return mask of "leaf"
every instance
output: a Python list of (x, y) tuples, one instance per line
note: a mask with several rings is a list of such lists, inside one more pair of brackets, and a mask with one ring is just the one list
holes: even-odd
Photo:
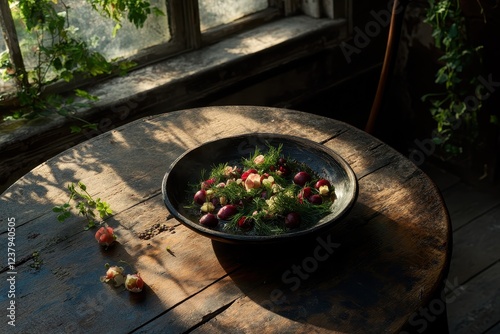
[(86, 191), (86, 189), (87, 189), (85, 184), (84, 183), (80, 181), (79, 183), (78, 181), (78, 186), (81, 190)]
[(448, 37), (451, 39), (455, 39), (459, 34), (458, 28), (456, 23), (453, 23), (450, 27), (449, 31), (448, 32)]
[(82, 128), (78, 126), (70, 126), (71, 133), (80, 133), (82, 130)]
[(68, 211), (65, 212), (57, 216), (58, 221), (61, 222), (62, 222), (71, 216), (71, 213)]
[(79, 211), (81, 214), (85, 214), (86, 210), (86, 207), (84, 202), (78, 202), (78, 205), (77, 203), (76, 207)]
[(95, 221), (91, 219), (92, 220), (89, 220), (87, 225), (84, 229), (84, 230), (88, 230), (94, 228), (96, 225)]
[(447, 82), (448, 78), (448, 75), (443, 71), (439, 73), (438, 74), (436, 78), (435, 82), (439, 84)]
[(62, 63), (60, 58), (55, 58), (52, 63), (52, 64), (56, 70), (61, 70), (63, 67)]
[(63, 212), (64, 210), (62, 207), (58, 206), (54, 206), (52, 209), (53, 212)]
[(161, 10), (157, 7), (153, 7), (152, 10), (153, 10), (153, 14), (156, 16), (166, 16), (166, 14)]
[(64, 64), (64, 68), (69, 71), (70, 70), (71, 70), (76, 67), (76, 65), (73, 59), (68, 59)]
[(97, 130), (98, 128), (98, 124), (94, 123), (91, 123), (83, 125), (83, 128), (87, 128), (93, 130)]
[(98, 202), (96, 207), (99, 213), (101, 218), (105, 218), (107, 216), (112, 214), (112, 211), (108, 203), (100, 201)]
[(61, 78), (67, 82), (71, 81), (73, 78), (73, 73), (70, 73), (72, 72), (65, 70), (67, 71), (64, 71), (60, 74)]
[(92, 95), (86, 91), (78, 89), (74, 89), (76, 90), (74, 91), (77, 96), (87, 99), (91, 101), (95, 101), (99, 100), (98, 96)]
[(112, 34), (113, 39), (115, 36), (116, 38), (116, 35), (119, 29), (121, 29), (122, 25), (121, 27), (121, 24), (117, 23), (116, 24), (113, 29)]

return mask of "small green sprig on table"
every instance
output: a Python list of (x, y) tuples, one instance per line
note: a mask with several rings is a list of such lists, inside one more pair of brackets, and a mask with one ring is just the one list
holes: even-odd
[(75, 200), (74, 208), (77, 209), (79, 214), (85, 217), (88, 223), (85, 229), (87, 230), (96, 226), (96, 212), (102, 220), (113, 213), (108, 203), (103, 201), (99, 198), (94, 199), (87, 190), (86, 184), (79, 182), (77, 184), (73, 183), (68, 184), (67, 188), (70, 192), (70, 196), (67, 202), (62, 205), (53, 207), (52, 211), (58, 214), (57, 218), (59, 222), (62, 222), (71, 216), (71, 201)]

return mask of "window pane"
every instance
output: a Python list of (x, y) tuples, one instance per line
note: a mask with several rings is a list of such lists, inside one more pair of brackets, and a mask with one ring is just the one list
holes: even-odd
[[(71, 32), (78, 38), (86, 42), (92, 50), (100, 52), (109, 60), (121, 57), (128, 57), (140, 50), (148, 47), (164, 43), (170, 41), (170, 31), (168, 25), (166, 1), (162, 0), (151, 0), (151, 5), (159, 8), (166, 16), (156, 16), (151, 14), (146, 21), (143, 28), (138, 29), (125, 18), (122, 23), (122, 28), (118, 30), (117, 34), (113, 38), (113, 30), (115, 23), (110, 19), (104, 17), (92, 9), (91, 5), (85, 1), (77, 0), (68, 0), (63, 2), (70, 8), (67, 13)], [(21, 19), (18, 7), (13, 7), (12, 9), (23, 55), (25, 62), (26, 68), (35, 68), (37, 60), (33, 50), (37, 48), (36, 35), (27, 32)], [(59, 4), (56, 10), (62, 15), (66, 15), (63, 6)], [(44, 38), (50, 42), (50, 38)]]
[(199, 0), (200, 21), (201, 25), (201, 31), (221, 25), (229, 23), (245, 16), (268, 8), (268, 0)]
[(111, 20), (104, 18), (94, 11), (89, 4), (84, 1), (78, 0), (69, 0), (65, 3), (72, 8), (69, 17), (70, 24), (78, 28), (77, 35), (92, 43), (96, 50), (103, 54), (109, 59), (120, 57), (128, 57), (140, 50), (148, 47), (168, 42), (170, 39), (170, 31), (168, 25), (166, 0), (150, 0), (151, 5), (159, 8), (166, 16), (160, 16), (150, 15), (142, 28), (138, 29), (124, 18), (122, 26), (113, 39), (112, 32), (115, 25)]
[[(8, 80), (6, 81), (2, 79), (2, 72), (0, 72), (0, 101), (2, 93), (6, 93), (7, 91), (11, 91), (15, 88), (15, 84), (14, 80)], [(7, 50), (1, 29), (0, 30), (0, 54), (1, 54)]]
[[(5, 41), (4, 40), (3, 36), (1, 36), (0, 39), (0, 53), (4, 52), (6, 49)], [(2, 33), (1, 29), (0, 28), (0, 33)]]

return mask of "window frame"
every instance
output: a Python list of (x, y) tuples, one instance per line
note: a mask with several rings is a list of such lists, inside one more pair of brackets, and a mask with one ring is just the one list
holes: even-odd
[[(168, 42), (163, 43), (140, 50), (135, 54), (125, 59), (137, 63), (133, 70), (145, 67), (157, 62), (219, 42), (232, 35), (237, 34), (275, 20), (296, 14), (302, 11), (308, 0), (268, 0), (269, 5), (267, 9), (245, 16), (230, 23), (214, 27), (202, 32), (200, 22), (198, 0), (165, 0), (167, 8), (167, 18), (171, 37)], [(12, 20), (8, 1), (0, 1), (0, 18), (2, 18), (2, 32), (7, 35), (5, 39), (7, 44), (12, 63), (17, 67), (21, 66), (23, 62), (16, 31), (13, 27), (13, 21), (5, 20), (3, 14), (6, 10)], [(76, 78), (71, 82), (57, 82), (47, 85), (47, 92), (56, 93), (62, 93), (110, 78), (114, 75), (107, 75), (89, 78)], [(324, 10), (336, 6), (342, 9), (341, 16), (345, 16), (348, 24), (348, 33), (353, 29), (349, 26), (352, 22), (350, 6), (352, 6), (352, 0), (316, 0), (321, 2)], [(337, 19), (326, 11), (325, 16), (333, 19)], [(13, 95), (17, 92), (19, 85), (16, 85)]]

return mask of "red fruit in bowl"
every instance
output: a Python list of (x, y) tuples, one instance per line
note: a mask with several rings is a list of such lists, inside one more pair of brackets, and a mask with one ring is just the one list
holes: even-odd
[(215, 180), (216, 179), (208, 179), (204, 181), (201, 184), (201, 189), (204, 190), (209, 188), (214, 184)]
[(303, 200), (306, 199), (308, 200), (309, 198), (312, 194), (312, 189), (309, 187), (305, 187), (299, 192), (298, 197), (300, 203), (303, 203)]
[(331, 185), (329, 181), (325, 179), (321, 179), (316, 182), (315, 187), (318, 191), (320, 195), (325, 196), (326, 196), (330, 193), (330, 189)]
[(318, 205), (323, 203), (323, 199), (320, 195), (316, 194), (313, 195), (307, 198), (310, 203)]
[(253, 218), (244, 216), (238, 220), (238, 226), (243, 230), (247, 231), (253, 228), (254, 224)]
[(229, 204), (224, 206), (218, 211), (217, 216), (218, 218), (222, 220), (228, 220), (232, 218), (238, 211), (237, 207), (236, 206), (232, 204)]
[(307, 172), (303, 171), (299, 172), (294, 176), (293, 182), (298, 185), (300, 186), (304, 186), (307, 182), (311, 181), (311, 177)]
[(106, 246), (110, 246), (116, 239), (113, 228), (106, 225), (106, 226), (102, 227), (96, 232), (95, 237), (95, 238), (100, 245)]
[(279, 174), (286, 176), (290, 174), (290, 169), (286, 166), (279, 166), (278, 173)]
[(322, 186), (326, 186), (325, 185), (329, 187), (331, 186), (329, 181), (325, 179), (319, 179), (315, 184), (315, 188), (318, 189)]
[(241, 178), (244, 182), (250, 174), (256, 174), (259, 172), (255, 169), (250, 169), (246, 171), (242, 174)]
[(199, 221), (201, 225), (208, 227), (214, 227), (218, 225), (218, 221), (217, 216), (211, 213), (207, 213), (201, 217)]
[(203, 189), (200, 190), (195, 193), (195, 194), (193, 199), (195, 203), (200, 204), (198, 205), (203, 205), (206, 201), (206, 191)]
[(291, 229), (296, 228), (300, 225), (301, 221), (301, 218), (299, 213), (295, 212), (291, 212), (287, 214), (285, 218), (285, 225), (286, 227)]

